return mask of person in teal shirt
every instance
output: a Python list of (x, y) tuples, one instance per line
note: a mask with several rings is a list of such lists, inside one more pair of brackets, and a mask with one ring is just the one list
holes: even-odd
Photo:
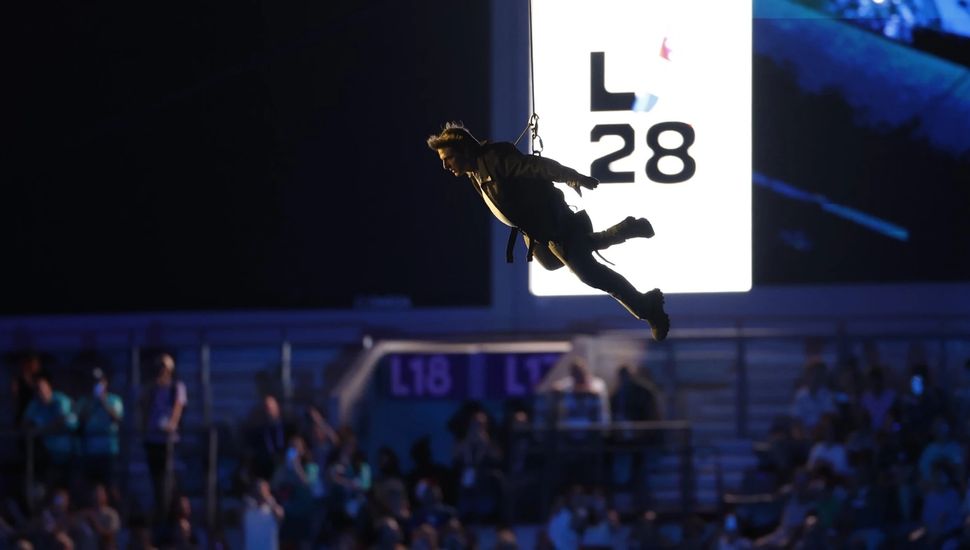
[(114, 473), (120, 451), (119, 430), (124, 414), (123, 399), (119, 396), (109, 392), (109, 377), (98, 367), (93, 373), (94, 381), (91, 395), (80, 400), (77, 410), (82, 435), (81, 447), (86, 477), (90, 482), (102, 484), (111, 489), (115, 489)]
[(68, 470), (73, 453), (73, 432), (77, 426), (77, 418), (73, 410), (71, 398), (60, 392), (54, 391), (48, 378), (43, 375), (36, 379), (37, 394), (28, 405), (24, 414), (23, 423), (26, 428), (33, 429), (35, 434), (41, 436), (42, 445), (35, 445), (35, 470), (37, 477), (53, 484), (65, 484), (68, 479)]

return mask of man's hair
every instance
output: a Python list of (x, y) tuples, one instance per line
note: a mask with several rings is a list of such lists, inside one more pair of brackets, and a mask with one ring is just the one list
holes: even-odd
[(427, 142), (430, 149), (435, 150), (447, 147), (456, 147), (464, 151), (468, 152), (476, 150), (481, 144), (460, 122), (447, 122), (441, 132), (428, 137)]

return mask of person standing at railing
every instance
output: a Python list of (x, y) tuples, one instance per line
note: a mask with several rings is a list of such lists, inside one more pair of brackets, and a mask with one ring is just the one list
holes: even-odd
[(143, 395), (142, 400), (145, 421), (144, 432), (144, 440), (146, 459), (154, 490), (156, 512), (160, 519), (165, 519), (171, 507), (175, 491), (174, 461), (175, 457), (175, 446), (179, 439), (179, 425), (183, 411), (187, 403), (186, 385), (174, 377), (175, 363), (173, 356), (168, 353), (160, 353), (154, 361), (155, 378)]
[(37, 478), (45, 481), (50, 485), (65, 485), (68, 480), (70, 463), (73, 451), (73, 432), (77, 426), (77, 418), (73, 411), (71, 399), (63, 393), (53, 390), (49, 378), (41, 373), (36, 379), (36, 396), (29, 403), (24, 413), (23, 423), (26, 428), (32, 429), (41, 437), (42, 445), (37, 445), (35, 439), (33, 459)]
[(123, 402), (121, 397), (109, 391), (109, 379), (105, 372), (96, 367), (93, 372), (93, 386), (91, 395), (80, 400), (76, 408), (82, 435), (81, 440), (85, 475), (89, 482), (104, 485), (112, 495), (117, 487), (114, 474), (120, 450), (119, 437), (119, 428), (124, 416)]

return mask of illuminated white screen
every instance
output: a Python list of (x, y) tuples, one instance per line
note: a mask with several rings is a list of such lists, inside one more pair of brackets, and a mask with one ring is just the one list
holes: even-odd
[[(605, 181), (595, 190), (585, 190), (582, 197), (561, 185), (569, 203), (588, 212), (598, 232), (631, 215), (650, 219), (657, 234), (651, 239), (635, 239), (602, 251), (603, 255), (642, 292), (657, 287), (669, 293), (747, 291), (751, 286), (751, 4), (737, 1), (660, 0), (533, 0), (534, 95), (545, 156)], [(535, 261), (530, 266), (530, 291), (537, 296), (598, 294), (567, 270), (546, 271)], [(664, 128), (664, 123), (680, 123), (659, 134), (655, 153), (648, 144), (648, 133)], [(695, 140), (684, 152), (662, 151), (679, 147), (692, 130)], [(694, 160), (695, 171), (685, 171), (683, 157)], [(596, 161), (615, 153), (614, 161)], [(656, 169), (648, 176), (649, 163)], [(595, 86), (600, 74), (603, 85)]]

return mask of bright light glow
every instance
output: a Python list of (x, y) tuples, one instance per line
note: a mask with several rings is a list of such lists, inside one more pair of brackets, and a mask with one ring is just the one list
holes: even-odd
[[(633, 172), (632, 183), (602, 183), (597, 190), (585, 192), (582, 199), (563, 185), (568, 202), (590, 213), (595, 230), (603, 230), (630, 215), (649, 218), (657, 233), (653, 239), (634, 239), (602, 252), (640, 291), (658, 287), (669, 293), (744, 291), (751, 289), (751, 4), (746, 2), (713, 2), (694, 0), (533, 0), (535, 99), (544, 147), (543, 155), (590, 175), (593, 162), (624, 147), (625, 137), (601, 128), (602, 137), (595, 142), (590, 134), (597, 125), (628, 125), (632, 128), (631, 153), (617, 157), (608, 167), (615, 172)], [(658, 183), (648, 178), (646, 165), (654, 154), (646, 142), (650, 128), (662, 122), (686, 122), (696, 135), (687, 152), (696, 163), (696, 172), (682, 183)], [(598, 294), (565, 269), (549, 272), (534, 261), (530, 267), (530, 291), (542, 296)], [(602, 52), (604, 89), (614, 95), (610, 110), (591, 111), (592, 52)], [(685, 162), (670, 154), (656, 160), (660, 173), (678, 174)], [(683, 134), (665, 130), (657, 140), (662, 148), (676, 148), (684, 142)]]

